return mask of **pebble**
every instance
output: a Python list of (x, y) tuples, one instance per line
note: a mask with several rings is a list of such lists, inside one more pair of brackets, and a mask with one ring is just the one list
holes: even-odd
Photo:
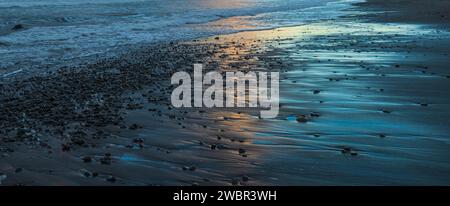
[(131, 130), (136, 130), (142, 127), (136, 124), (132, 124), (129, 128)]
[(109, 182), (114, 183), (117, 181), (116, 177), (112, 176), (108, 176), (106, 180)]
[(141, 138), (135, 138), (133, 141), (134, 143), (139, 144), (144, 144), (144, 140)]
[(105, 154), (105, 156), (100, 159), (100, 163), (104, 165), (110, 165), (112, 160), (110, 156), (110, 154)]
[(130, 110), (136, 110), (141, 109), (145, 106), (142, 104), (127, 104), (127, 109)]
[(386, 110), (382, 110), (383, 113), (390, 114), (391, 112), (392, 111)]
[(316, 112), (313, 112), (309, 115), (312, 117), (320, 117), (320, 113)]
[(82, 176), (88, 177), (92, 177), (93, 176), (91, 172), (85, 169), (81, 169), (80, 172), (84, 175)]
[(90, 156), (86, 156), (82, 158), (82, 159), (84, 163), (88, 163), (92, 162), (92, 158)]
[(355, 156), (359, 154), (352, 149), (353, 148), (348, 147), (344, 147), (341, 151), (342, 154), (349, 154), (353, 156)]
[(245, 175), (242, 177), (242, 181), (245, 182), (249, 181), (249, 177)]
[(239, 180), (235, 179), (234, 178), (231, 182), (231, 183), (233, 186), (237, 186), (239, 184)]
[(296, 119), (297, 122), (301, 123), (305, 123), (309, 120), (308, 119), (305, 115), (298, 115)]
[(72, 143), (76, 145), (81, 146), (85, 144), (85, 140), (83, 138), (79, 137), (74, 137), (72, 138), (71, 139)]
[(70, 146), (66, 144), (62, 144), (62, 151), (66, 152), (69, 151), (70, 151)]
[(17, 31), (18, 30), (24, 29), (24, 26), (22, 24), (18, 24), (14, 26), (11, 30)]
[(187, 171), (187, 170), (191, 171), (195, 171), (196, 169), (196, 167), (194, 166), (184, 166), (183, 165), (182, 170)]

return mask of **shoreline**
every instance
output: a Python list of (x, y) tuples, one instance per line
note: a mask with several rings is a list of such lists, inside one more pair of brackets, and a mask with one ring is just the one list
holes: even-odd
[[(2, 93), (0, 114), (8, 118), (1, 120), (0, 173), (5, 174), (4, 185), (248, 185), (404, 185), (448, 184), (450, 180), (447, 147), (449, 140), (445, 126), (450, 117), (438, 114), (447, 110), (446, 91), (434, 91), (433, 87), (446, 88), (450, 74), (445, 69), (449, 39), (437, 41), (439, 34), (409, 26), (371, 24), (362, 22), (348, 22), (350, 17), (298, 26), (259, 31), (249, 31), (192, 41), (146, 47), (139, 53), (134, 53), (119, 59), (95, 63), (82, 70), (66, 70), (1, 84)], [(225, 110), (175, 109), (170, 106), (170, 74), (179, 70), (191, 71), (192, 64), (200, 61), (206, 64), (205, 71), (217, 69), (223, 71), (240, 69), (245, 71), (260, 66), (282, 73), (281, 87), (283, 101), (280, 116), (274, 120), (259, 120), (251, 111), (239, 109)], [(312, 120), (302, 125), (295, 121), (295, 115), (313, 115)], [(426, 86), (410, 85), (410, 81), (418, 82)], [(425, 43), (436, 46), (435, 50), (428, 48)], [(433, 172), (423, 172), (427, 168), (433, 168)]]
[[(242, 32), (250, 31), (269, 30), (279, 28), (275, 26), (276, 27), (255, 29), (257, 27), (250, 27), (246, 29), (237, 29), (233, 28), (219, 32), (220, 31), (209, 33), (200, 34), (197, 36), (193, 36), (171, 39), (161, 39), (161, 40), (145, 42), (146, 41), (113, 46), (103, 49), (105, 51), (89, 50), (85, 51), (91, 54), (78, 56), (69, 55), (71, 48), (67, 46), (68, 51), (60, 54), (63, 56), (55, 56), (45, 60), (43, 58), (39, 64), (29, 62), (23, 65), (18, 63), (15, 65), (0, 67), (0, 78), (5, 80), (4, 74), (10, 74), (22, 70), (22, 71), (17, 74), (21, 74), (22, 78), (33, 75), (45, 75), (46, 73), (55, 71), (61, 68), (70, 68), (83, 66), (87, 64), (94, 63), (100, 60), (113, 59), (121, 58), (121, 56), (125, 56), (131, 53), (136, 53), (146, 47), (159, 45), (163, 46), (167, 45), (171, 42), (187, 42), (199, 39), (204, 39), (213, 36), (224, 35)], [(245, 14), (244, 16), (232, 16), (210, 21), (203, 22), (193, 27), (200, 30), (205, 27), (216, 27), (221, 21), (225, 21), (224, 24), (231, 24), (235, 18), (235, 24), (245, 22)], [(307, 10), (311, 9), (315, 11), (317, 9), (321, 12), (319, 8), (329, 7), (326, 5), (321, 5), (321, 6), (305, 8)], [(339, 1), (330, 3), (335, 4), (344, 4), (350, 7), (350, 3), (342, 3)], [(10, 47), (12, 43), (4, 42), (6, 46)], [(299, 24), (305, 24), (312, 21), (318, 21), (315, 19)], [(190, 28), (189, 24), (183, 26)], [(0, 46), (3, 46), (2, 42), (0, 40)], [(43, 53), (46, 49), (42, 48)], [(15, 31), (20, 33), (21, 30)], [(244, 20), (240, 20), (242, 17)]]

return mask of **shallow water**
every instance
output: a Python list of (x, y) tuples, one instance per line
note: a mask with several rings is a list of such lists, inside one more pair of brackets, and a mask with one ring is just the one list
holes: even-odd
[[(160, 0), (128, 0), (124, 1), (114, 0), (66, 0), (62, 1), (38, 0), (9, 1), (0, 0), (0, 68), (3, 68), (2, 74), (20, 69), (46, 71), (47, 67), (58, 66), (64, 64), (76, 64), (81, 62), (75, 61), (100, 54), (99, 58), (114, 56), (116, 52), (104, 52), (144, 43), (190, 39), (217, 34), (222, 34), (245, 30), (270, 28), (289, 25), (297, 25), (313, 20), (332, 18), (338, 15), (338, 10), (348, 7), (347, 3), (327, 4), (330, 0), (309, 1), (303, 0), (233, 0), (229, 1), (213, 0), (174, 0), (170, 1)], [(12, 29), (19, 24), (23, 25), (22, 29)]]
[[(231, 116), (233, 120), (223, 123), (231, 131), (249, 136), (251, 144), (261, 149), (248, 155), (257, 157), (262, 163), (249, 173), (265, 184), (284, 185), (440, 185), (450, 183), (450, 164), (448, 160), (450, 145), (449, 131), (450, 111), (449, 91), (433, 88), (448, 88), (447, 70), (442, 62), (448, 62), (448, 53), (440, 51), (445, 44), (439, 46), (432, 42), (443, 38), (443, 34), (417, 25), (377, 24), (354, 22), (350, 23), (335, 21), (290, 28), (284, 28), (273, 31), (259, 32), (257, 37), (271, 39), (275, 36), (280, 38), (275, 42), (274, 53), (269, 52), (269, 56), (283, 58), (285, 72), (281, 76), (280, 89), (281, 107), (279, 117), (273, 120), (261, 120), (254, 116), (234, 113), (224, 114), (218, 112), (217, 116)], [(314, 112), (321, 115), (305, 123), (296, 122), (297, 116), (301, 114), (308, 115)], [(238, 40), (241, 36), (256, 37), (254, 33), (236, 35)], [(343, 151), (344, 148), (351, 148), (355, 155)], [(433, 51), (426, 50), (431, 45), (437, 49)], [(321, 90), (316, 95), (313, 90)], [(424, 71), (424, 67), (430, 68)]]

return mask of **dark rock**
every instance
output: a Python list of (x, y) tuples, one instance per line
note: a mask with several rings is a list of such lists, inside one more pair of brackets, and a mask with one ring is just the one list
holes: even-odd
[(11, 30), (15, 31), (19, 30), (24, 29), (24, 26), (22, 24), (18, 24), (14, 26)]
[(142, 128), (142, 127), (136, 124), (132, 124), (129, 128), (129, 129), (134, 130), (136, 130)]
[(242, 177), (242, 181), (245, 182), (249, 181), (249, 177), (245, 175)]
[(144, 106), (141, 104), (127, 104), (127, 109), (129, 110), (133, 110), (142, 109)]
[(235, 186), (239, 184), (239, 181), (237, 179), (233, 179), (231, 182), (232, 185)]
[(342, 148), (341, 152), (344, 154), (350, 153), (352, 149), (348, 147), (343, 147), (345, 148)]
[(144, 144), (144, 140), (141, 138), (135, 138), (133, 141), (134, 143), (139, 144)]
[(108, 176), (106, 180), (109, 182), (114, 183), (118, 180), (113, 176), (109, 176), (109, 178)]
[(390, 114), (391, 112), (392, 111), (386, 110), (382, 110), (383, 113)]
[(303, 115), (298, 115), (296, 119), (297, 122), (302, 123), (306, 123), (308, 120), (307, 116)]
[(312, 117), (320, 117), (320, 113), (316, 112), (313, 112), (309, 115)]
[(349, 155), (355, 156), (359, 154), (351, 148), (349, 147), (344, 147), (343, 149), (342, 147), (341, 153), (344, 154), (351, 154)]
[(70, 146), (67, 144), (62, 144), (62, 151), (66, 151), (64, 152), (69, 151), (70, 151)]
[(82, 174), (86, 177), (91, 177), (91, 173), (87, 172), (85, 172)]
[(85, 140), (83, 138), (79, 137), (72, 137), (71, 140), (73, 144), (81, 146), (85, 144)]
[(86, 156), (82, 158), (82, 159), (84, 163), (88, 163), (92, 162), (92, 158), (90, 156)]
[(83, 176), (88, 177), (92, 177), (93, 175), (91, 172), (85, 169), (81, 169), (81, 174), (82, 172)]
[(111, 155), (109, 154), (105, 154), (105, 156), (100, 159), (100, 163), (104, 165), (110, 165), (112, 160), (111, 157)]

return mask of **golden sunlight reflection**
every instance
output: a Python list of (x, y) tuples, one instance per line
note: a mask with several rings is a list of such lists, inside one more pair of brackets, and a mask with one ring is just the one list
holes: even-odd
[(218, 0), (213, 0), (215, 1), (207, 0), (203, 0), (196, 2), (202, 6), (209, 8), (216, 9), (231, 9), (238, 8), (249, 7), (253, 6), (258, 2), (256, 2), (253, 0), (224, 0), (226, 1)]
[[(344, 24), (340, 25), (322, 23), (281, 28), (261, 31), (251, 31), (241, 32), (234, 34), (217, 36), (206, 39), (203, 43), (212, 45), (214, 48), (213, 58), (218, 64), (220, 68), (214, 68), (220, 71), (241, 71), (243, 72), (254, 71), (258, 68), (274, 69), (271, 65), (276, 65), (274, 59), (266, 58), (270, 53), (273, 48), (280, 48), (280, 44), (290, 42), (294, 45), (299, 42), (311, 41), (314, 37), (321, 36), (347, 34), (353, 32), (355, 28)], [(273, 139), (281, 138), (270, 131), (266, 131), (270, 124), (276, 124), (276, 120), (260, 121), (258, 117), (260, 113), (261, 108), (230, 108), (214, 110), (210, 114), (220, 128), (224, 128), (233, 138), (238, 137), (244, 138), (246, 146), (252, 148), (248, 158), (256, 158), (270, 155), (271, 151), (266, 149), (260, 145), (254, 144), (261, 139), (260, 133), (265, 133), (264, 139), (272, 138)], [(406, 29), (395, 26), (382, 26), (378, 25), (367, 28), (367, 32), (393, 32)], [(257, 96), (248, 96), (249, 92), (247, 87), (246, 96), (246, 103), (257, 98)], [(226, 21), (234, 21), (237, 19), (229, 19)], [(234, 95), (235, 99), (238, 95)]]

